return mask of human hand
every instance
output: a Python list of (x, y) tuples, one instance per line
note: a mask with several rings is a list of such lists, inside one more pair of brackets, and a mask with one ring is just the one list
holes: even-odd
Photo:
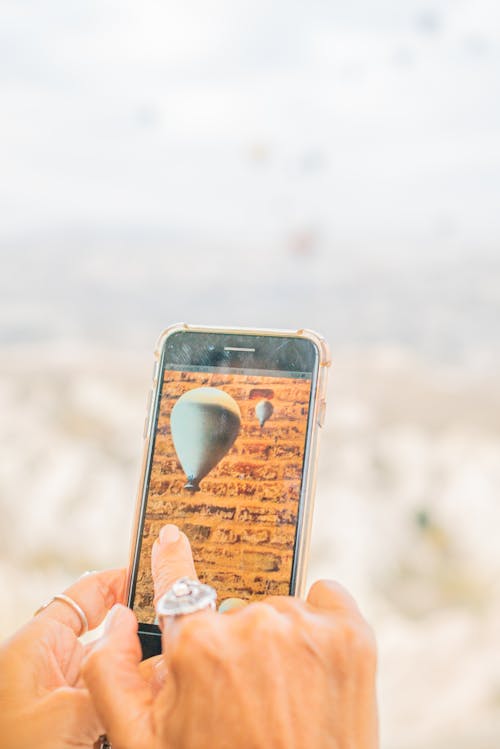
[[(84, 646), (78, 638), (81, 633), (82, 623), (79, 616), (73, 608), (63, 601), (53, 600), (16, 634), (0, 645), (0, 733), (2, 749), (66, 749), (70, 747), (92, 747), (104, 730), (96, 712), (91, 698), (81, 679), (80, 667), (84, 653), (92, 649), (94, 642)], [(87, 574), (64, 592), (84, 611), (90, 631), (99, 625), (113, 605), (124, 600), (127, 570), (118, 569)], [(158, 667), (159, 658), (152, 658), (140, 664), (140, 674), (155, 694), (162, 684), (162, 669)], [(153, 573), (158, 588), (162, 586), (164, 564), (161, 553), (156, 555)], [(167, 558), (166, 565), (171, 568), (171, 559)]]
[[(82, 625), (78, 614), (66, 603), (55, 600), (12, 637), (0, 646), (0, 734), (3, 748), (8, 749), (64, 749), (78, 747), (92, 747), (100, 734), (104, 732), (87, 689), (79, 680), (84, 647), (78, 638)], [(77, 602), (86, 615), (90, 629), (97, 627), (114, 604), (124, 599), (126, 572), (123, 568), (87, 574), (66, 590), (65, 594)]]
[[(376, 656), (373, 636), (351, 596), (336, 583), (323, 581), (312, 586), (307, 602), (282, 596), (249, 605), (226, 616), (207, 611), (176, 619), (163, 634), (164, 664), (167, 675), (162, 689), (155, 693), (139, 671), (140, 653), (135, 616), (129, 609), (117, 605), (112, 612), (104, 637), (84, 661), (83, 673), (114, 749), (225, 749), (232, 746), (241, 749), (374, 749), (378, 746), (375, 686)], [(183, 534), (168, 545), (157, 541), (153, 551), (153, 570), (160, 555), (164, 562), (160, 593), (183, 575), (193, 576), (194, 568), (187, 539)]]

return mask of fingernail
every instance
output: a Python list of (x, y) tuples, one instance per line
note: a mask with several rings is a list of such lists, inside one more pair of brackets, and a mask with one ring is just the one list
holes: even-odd
[(95, 574), (99, 571), (97, 570), (86, 570), (81, 576), (81, 578), (87, 577), (87, 576)]
[(226, 613), (232, 610), (243, 608), (247, 606), (247, 602), (242, 599), (238, 598), (229, 598), (222, 601), (218, 608), (219, 613)]
[(154, 666), (156, 676), (160, 684), (162, 684), (165, 682), (168, 672), (167, 666), (165, 661), (162, 657)]
[(105, 630), (106, 632), (110, 630), (118, 624), (126, 612), (127, 608), (120, 604), (115, 604), (110, 611), (107, 618)]
[(179, 528), (175, 525), (171, 524), (167, 524), (160, 530), (159, 539), (162, 544), (166, 544), (175, 543), (180, 537), (180, 532)]

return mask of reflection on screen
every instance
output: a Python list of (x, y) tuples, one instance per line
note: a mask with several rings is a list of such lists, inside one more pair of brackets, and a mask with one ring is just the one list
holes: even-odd
[(250, 599), (271, 594), (285, 595), (289, 592), (306, 435), (311, 382), (310, 376), (263, 375), (198, 371), (178, 371), (166, 370), (160, 400), (134, 602), (134, 609), (141, 623), (154, 623), (153, 590), (150, 567), (152, 545), (164, 523), (175, 523), (186, 533), (191, 543), (199, 578), (217, 588), (219, 600), (234, 596)]

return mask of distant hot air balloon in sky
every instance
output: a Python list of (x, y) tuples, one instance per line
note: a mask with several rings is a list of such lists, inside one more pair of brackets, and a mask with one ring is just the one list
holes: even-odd
[(200, 491), (199, 483), (217, 464), (226, 454), (233, 444), (239, 432), (241, 421), (241, 413), (236, 401), (224, 391), (210, 387), (203, 387), (188, 391), (179, 398), (172, 410), (170, 420), (172, 438), (177, 455), (188, 480), (184, 488), (192, 492)]
[(262, 400), (256, 405), (255, 412), (256, 416), (258, 419), (261, 427), (263, 427), (266, 421), (270, 418), (273, 413), (274, 408), (272, 403), (268, 400)]

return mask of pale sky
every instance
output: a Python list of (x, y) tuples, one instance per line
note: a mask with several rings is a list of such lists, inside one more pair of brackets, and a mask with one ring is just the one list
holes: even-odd
[(340, 241), (355, 245), (492, 245), (500, 239), (500, 4), (489, 0), (433, 1), (400, 0), (333, 2), (195, 0), (179, 3), (145, 0), (53, 1), (3, 0), (0, 10), (0, 238), (29, 237), (98, 226), (108, 231), (167, 232), (186, 240), (234, 243), (239, 239), (263, 246), (282, 241), (292, 231), (311, 231), (326, 241)]

